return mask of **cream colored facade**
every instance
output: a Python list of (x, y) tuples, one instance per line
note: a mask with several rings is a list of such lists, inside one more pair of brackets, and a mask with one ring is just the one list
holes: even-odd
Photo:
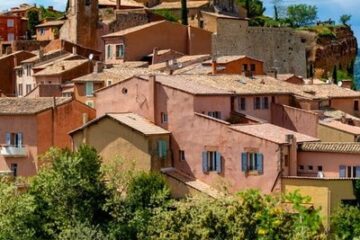
[(322, 124), (318, 124), (318, 137), (321, 141), (326, 142), (357, 142), (359, 138), (356, 134), (344, 131), (334, 128)]
[(170, 166), (170, 152), (168, 151), (167, 157), (164, 159), (158, 157), (158, 140), (165, 140), (168, 144), (169, 138), (169, 134), (153, 135), (149, 135), (147, 136), (137, 131), (110, 118), (103, 118), (95, 123), (73, 133), (72, 134), (74, 150), (76, 149), (82, 144), (87, 144), (95, 148), (101, 156), (104, 163), (109, 163), (117, 159), (120, 159), (124, 161), (124, 167), (128, 169), (133, 168), (137, 170), (150, 171), (150, 170), (159, 171), (161, 168)]
[(326, 228), (329, 228), (330, 218), (331, 214), (333, 214), (337, 207), (341, 204), (342, 200), (354, 200), (353, 187), (352, 179), (324, 179), (293, 177), (287, 177), (282, 179), (282, 192), (287, 193), (297, 191), (302, 195), (311, 197), (311, 200), (309, 204), (313, 205), (316, 208), (320, 208), (320, 214), (322, 218), (323, 223)]

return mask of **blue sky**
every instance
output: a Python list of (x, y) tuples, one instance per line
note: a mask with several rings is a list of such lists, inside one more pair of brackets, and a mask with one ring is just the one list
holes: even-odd
[[(357, 11), (360, 11), (360, 5), (359, 0), (283, 0), (285, 5), (303, 3), (315, 5), (318, 7), (319, 14), (318, 15), (319, 19), (326, 20), (330, 18), (337, 21), (342, 14), (352, 14), (352, 19), (351, 24), (357, 36), (360, 40), (360, 13)], [(53, 5), (55, 8), (63, 10), (66, 4), (66, 0), (0, 0), (0, 10), (4, 10), (17, 5), (24, 2), (33, 3), (46, 6)], [(273, 15), (273, 10), (271, 2), (273, 0), (263, 0), (264, 4), (267, 9), (266, 14), (269, 15)]]

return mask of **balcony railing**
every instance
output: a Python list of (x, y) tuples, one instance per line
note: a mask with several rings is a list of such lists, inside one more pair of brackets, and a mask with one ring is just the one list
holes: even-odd
[(25, 147), (24, 146), (20, 147), (14, 146), (1, 146), (0, 153), (1, 156), (8, 157), (23, 157), (27, 156), (27, 152)]

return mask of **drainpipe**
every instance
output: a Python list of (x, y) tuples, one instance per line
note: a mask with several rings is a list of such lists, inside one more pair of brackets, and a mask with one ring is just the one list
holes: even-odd
[(51, 130), (52, 138), (52, 146), (55, 146), (55, 138), (56, 122), (56, 107), (57, 109), (56, 102), (56, 97), (53, 97), (53, 101), (52, 116), (52, 132)]
[(156, 122), (156, 102), (157, 98), (156, 93), (156, 76), (154, 75), (150, 75), (149, 78), (149, 94), (150, 92), (149, 98), (150, 116), (150, 121), (154, 123)]

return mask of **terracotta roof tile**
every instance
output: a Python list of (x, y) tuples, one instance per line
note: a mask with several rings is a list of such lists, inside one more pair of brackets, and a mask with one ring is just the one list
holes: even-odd
[(62, 73), (80, 66), (88, 62), (90, 60), (84, 59), (82, 60), (71, 60), (56, 62), (54, 64), (47, 67), (43, 70), (33, 75), (34, 76), (45, 76), (61, 74)]
[[(42, 98), (0, 98), (0, 114), (3, 115), (13, 115), (34, 114), (40, 112), (53, 107), (54, 103), (54, 98), (50, 97), (44, 97)], [(73, 99), (69, 98), (59, 97), (60, 98), (56, 98), (56, 105), (60, 105), (71, 101)]]
[[(151, 8), (152, 9), (181, 9), (181, 3), (180, 1), (176, 1), (174, 2), (163, 2)], [(187, 1), (187, 8), (200, 8), (208, 5), (209, 3), (209, 1)]]
[(347, 143), (333, 143), (319, 142), (316, 142), (312, 143), (304, 143), (300, 146), (300, 150), (302, 151), (309, 152), (326, 152), (339, 153), (360, 154), (360, 143), (353, 142)]
[(55, 20), (57, 21), (50, 21), (37, 25), (36, 24), (36, 28), (45, 27), (55, 26), (59, 26), (63, 25), (65, 21), (59, 20)]
[(135, 32), (160, 24), (167, 22), (168, 21), (162, 20), (164, 21), (158, 21), (152, 22), (145, 24), (129, 28), (116, 32), (112, 33), (102, 36), (103, 38), (112, 37), (117, 37), (122, 36)]
[(265, 123), (261, 124), (238, 125), (233, 125), (229, 128), (257, 137), (280, 144), (284, 144), (288, 143), (286, 139), (287, 135), (293, 135), (295, 136), (298, 143), (305, 142), (309, 142), (318, 141), (319, 139), (303, 134), (296, 132), (268, 123)]
[[(125, 6), (138, 7), (144, 7), (144, 5), (133, 0), (121, 0), (121, 6)], [(98, 3), (98, 5), (109, 6), (116, 6), (116, 0), (99, 0)]]

